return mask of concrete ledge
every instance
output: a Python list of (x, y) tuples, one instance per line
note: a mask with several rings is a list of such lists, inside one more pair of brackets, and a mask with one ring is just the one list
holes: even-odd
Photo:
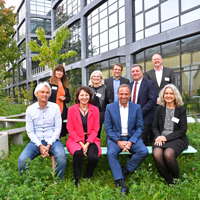
[[(0, 157), (2, 158), (4, 158), (8, 157), (9, 153), (8, 140), (8, 133), (6, 132), (2, 132), (4, 131), (0, 132)], [(1, 157), (2, 155), (2, 151), (6, 152), (4, 153), (6, 154), (2, 157)]]

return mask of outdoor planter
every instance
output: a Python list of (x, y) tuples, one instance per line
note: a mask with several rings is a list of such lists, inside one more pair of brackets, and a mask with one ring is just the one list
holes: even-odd
[[(8, 140), (8, 133), (6, 132), (2, 132), (4, 131), (0, 132), (0, 158), (4, 158), (8, 157), (9, 153)], [(2, 156), (3, 152), (2, 151), (6, 152), (5, 153), (3, 157)]]

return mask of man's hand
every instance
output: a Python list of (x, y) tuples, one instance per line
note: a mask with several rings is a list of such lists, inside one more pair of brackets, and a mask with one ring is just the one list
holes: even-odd
[(123, 141), (117, 140), (117, 143), (119, 147), (123, 150), (126, 146), (126, 141)]
[(49, 153), (48, 153), (51, 145), (48, 144), (47, 146), (41, 145), (39, 146), (40, 152), (42, 157), (49, 157), (50, 156)]

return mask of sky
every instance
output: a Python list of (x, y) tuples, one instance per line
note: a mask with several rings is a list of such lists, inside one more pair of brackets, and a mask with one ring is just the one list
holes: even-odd
[(5, 0), (6, 4), (5, 3), (5, 7), (15, 6), (15, 8), (16, 10), (22, 0)]

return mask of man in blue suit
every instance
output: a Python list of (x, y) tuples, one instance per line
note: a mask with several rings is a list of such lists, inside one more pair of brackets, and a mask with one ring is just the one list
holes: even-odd
[[(118, 89), (118, 97), (119, 101), (108, 105), (106, 109), (105, 116), (104, 126), (106, 131), (107, 137), (107, 154), (110, 167), (112, 171), (116, 186), (121, 188), (121, 192), (127, 193), (128, 189), (125, 184), (124, 179), (128, 172), (133, 172), (141, 162), (145, 159), (148, 154), (148, 150), (145, 146), (140, 136), (142, 132), (143, 128), (143, 119), (140, 105), (135, 104), (129, 101), (131, 94), (130, 87), (126, 84), (121, 84)], [(118, 154), (123, 151), (134, 153), (134, 154), (129, 161), (125, 167), (121, 168), (120, 164), (118, 160)]]
[(142, 110), (143, 119), (144, 129), (141, 135), (141, 139), (142, 138), (145, 145), (148, 146), (150, 142), (151, 143), (153, 139), (152, 126), (154, 119), (156, 108), (157, 94), (157, 90), (155, 85), (153, 81), (143, 78), (143, 70), (142, 66), (138, 64), (134, 64), (131, 68), (131, 73), (133, 80), (129, 85), (131, 89), (131, 96), (130, 100), (134, 103), (136, 103), (140, 105)]

